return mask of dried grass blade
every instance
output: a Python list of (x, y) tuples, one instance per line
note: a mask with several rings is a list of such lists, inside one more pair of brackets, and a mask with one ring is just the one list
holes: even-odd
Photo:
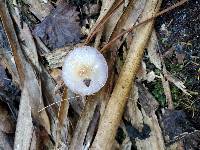
[[(136, 31), (135, 36), (131, 44), (130, 49), (123, 67), (121, 71), (115, 87), (112, 94), (105, 111), (100, 122), (98, 131), (95, 138), (91, 148), (92, 150), (96, 150), (100, 149), (102, 150), (111, 149), (112, 144), (114, 141), (116, 132), (119, 125), (121, 121), (122, 113), (123, 115), (125, 105), (127, 101), (127, 98), (129, 95), (130, 90), (132, 86), (132, 83), (136, 77), (137, 72), (139, 68), (143, 55), (144, 49), (146, 45), (152, 30), (153, 24), (153, 22), (149, 22), (149, 23), (143, 26)], [(148, 11), (150, 15), (155, 14), (159, 9), (159, 5), (157, 5), (158, 1), (156, 0), (154, 1), (148, 1), (145, 7), (144, 12), (144, 13), (141, 19), (144, 19), (150, 17), (145, 15)]]
[(87, 45), (95, 35), (101, 28), (105, 23), (112, 15), (116, 10), (117, 9), (123, 4), (124, 0), (121, 0), (114, 3), (114, 4), (105, 16), (100, 20), (96, 24), (93, 28), (94, 30), (93, 29), (87, 38), (84, 44), (85, 45)]
[(4, 0), (0, 0), (0, 15), (6, 34), (7, 37), (10, 45), (13, 52), (14, 58), (18, 72), (20, 80), (21, 85), (22, 87), (25, 79), (25, 77), (24, 68), (22, 60), (20, 55), (22, 55), (20, 48), (21, 49), (16, 33), (14, 29), (13, 23), (8, 11), (7, 6)]
[(125, 35), (127, 33), (131, 32), (138, 27), (147, 23), (155, 19), (155, 18), (164, 14), (182, 5), (189, 0), (183, 0), (170, 7), (166, 9), (165, 9), (162, 11), (143, 21), (134, 26), (133, 26), (127, 30), (125, 31), (124, 31), (118, 35), (114, 38), (101, 49), (100, 52), (105, 53), (108, 48), (118, 39)]

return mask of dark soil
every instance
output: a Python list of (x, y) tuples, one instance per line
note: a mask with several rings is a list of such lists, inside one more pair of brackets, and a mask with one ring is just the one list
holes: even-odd
[[(199, 123), (200, 115), (200, 93), (199, 95), (200, 87), (200, 52), (199, 54), (200, 46), (200, 0), (189, 0), (185, 5), (170, 12), (168, 14), (158, 18), (156, 21), (156, 28), (157, 34), (161, 48), (161, 52), (163, 55), (166, 66), (168, 71), (185, 83), (186, 88), (191, 92), (192, 97), (182, 94), (182, 92), (171, 85), (173, 99), (176, 105), (176, 109), (182, 109), (186, 114), (187, 118), (195, 129), (200, 129), (200, 121)], [(176, 3), (178, 0), (163, 0), (162, 9), (166, 8)]]

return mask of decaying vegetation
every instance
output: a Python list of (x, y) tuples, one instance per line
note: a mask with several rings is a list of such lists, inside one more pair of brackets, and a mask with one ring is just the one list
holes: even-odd
[[(1, 20), (0, 27), (0, 111), (0, 146), (4, 149), (61, 149), (80, 150), (84, 149), (99, 150), (117, 149), (128, 150), (134, 149), (145, 150), (184, 149), (198, 149), (200, 145), (199, 123), (192, 119), (199, 118), (199, 65), (199, 44), (198, 40), (200, 16), (193, 17), (195, 13), (200, 15), (200, 4), (194, 0), (169, 1), (155, 0), (101, 0), (70, 0), (25, 0), (0, 0), (0, 16)], [(83, 97), (70, 91), (63, 83), (61, 72), (65, 56), (73, 49), (83, 45), (88, 45), (97, 48), (106, 58), (108, 65), (108, 79), (106, 85), (96, 94)], [(187, 25), (180, 26), (176, 25), (178, 16), (183, 22), (189, 14), (197, 26), (190, 25), (191, 19), (186, 21), (194, 32), (188, 32)], [(186, 74), (187, 70), (181, 73), (188, 64), (193, 67), (194, 76)], [(197, 6), (192, 7), (195, 1)], [(172, 18), (169, 14), (175, 13)], [(185, 15), (184, 9), (188, 10)], [(194, 50), (189, 52), (188, 48)], [(181, 77), (177, 76), (180, 72)]]

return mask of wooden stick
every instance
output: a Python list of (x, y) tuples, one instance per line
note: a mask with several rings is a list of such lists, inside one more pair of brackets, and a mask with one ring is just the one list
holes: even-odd
[(22, 55), (21, 54), (21, 47), (20, 47), (18, 39), (16, 33), (14, 29), (13, 23), (6, 6), (6, 2), (5, 4), (4, 0), (0, 0), (0, 15), (6, 35), (8, 39), (9, 44), (12, 50), (14, 57), (14, 58), (18, 72), (20, 80), (21, 86), (22, 88), (25, 79), (24, 68), (23, 63), (21, 59)]
[(157, 17), (162, 15), (180, 6), (186, 2), (187, 1), (189, 0), (183, 0), (174, 5), (166, 9), (164, 9), (164, 10), (149, 18), (141, 22), (134, 26), (133, 26), (127, 30), (124, 31), (118, 35), (106, 44), (100, 51), (101, 53), (105, 53), (108, 48), (117, 40), (123, 36), (127, 33), (130, 33), (131, 32), (138, 27), (147, 23), (151, 21)]
[(101, 28), (112, 15), (122, 4), (124, 1), (125, 0), (119, 0), (121, 1), (116, 0), (118, 1), (113, 5), (106, 15), (95, 25), (96, 26), (92, 28), (94, 29), (87, 38), (85, 42), (84, 41), (84, 45), (87, 45), (91, 40), (99, 31)]
[[(120, 73), (119, 77), (115, 86), (112, 94), (105, 111), (101, 119), (97, 133), (93, 143), (91, 147), (91, 150), (106, 150), (111, 149), (112, 145), (114, 141), (117, 129), (121, 121), (121, 120), (130, 90), (135, 79), (137, 74), (137, 72), (140, 66), (144, 51), (146, 45), (151, 34), (153, 26), (153, 19), (158, 16), (171, 10), (181, 5), (187, 1), (188, 0), (184, 0), (173, 6), (157, 14), (156, 14), (159, 9), (161, 1), (160, 0), (156, 0), (152, 1), (147, 1), (144, 11), (149, 12), (148, 16), (143, 15), (141, 19), (141, 20), (145, 19), (146, 20), (137, 25), (137, 27), (142, 24), (144, 25), (138, 29), (135, 33), (135, 35), (133, 39), (125, 62)], [(133, 27), (126, 31), (126, 33), (132, 31), (134, 27)], [(149, 16), (149, 14), (154, 16), (147, 19)], [(122, 36), (118, 36), (118, 38), (120, 37)], [(115, 38), (114, 41), (116, 40)]]
[[(105, 111), (101, 119), (97, 133), (91, 148), (91, 150), (110, 150), (114, 141), (117, 129), (121, 121), (121, 120), (124, 110), (125, 105), (127, 101), (132, 84), (136, 77), (138, 69), (139, 69), (143, 55), (144, 49), (151, 33), (153, 25), (153, 22), (149, 22), (142, 27), (137, 29), (135, 36), (132, 41), (127, 57), (116, 84), (110, 99), (108, 103)], [(149, 12), (149, 14), (155, 14), (159, 10), (159, 6), (157, 6), (157, 4), (159, 0), (155, 0), (153, 1), (148, 1), (146, 5), (144, 10), (145, 12)], [(143, 15), (142, 19), (144, 19), (148, 17)]]

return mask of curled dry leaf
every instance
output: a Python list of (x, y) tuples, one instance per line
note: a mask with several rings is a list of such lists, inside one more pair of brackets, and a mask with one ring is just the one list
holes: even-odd
[(53, 49), (62, 47), (66, 44), (71, 43), (75, 43), (80, 41), (81, 34), (80, 33), (80, 28), (78, 20), (78, 13), (75, 9), (75, 7), (71, 6), (66, 3), (62, 2), (64, 3), (58, 5), (55, 10), (53, 10), (51, 14), (44, 19), (39, 25), (37, 25), (33, 32), (33, 34), (41, 38), (44, 43), (50, 48)]

